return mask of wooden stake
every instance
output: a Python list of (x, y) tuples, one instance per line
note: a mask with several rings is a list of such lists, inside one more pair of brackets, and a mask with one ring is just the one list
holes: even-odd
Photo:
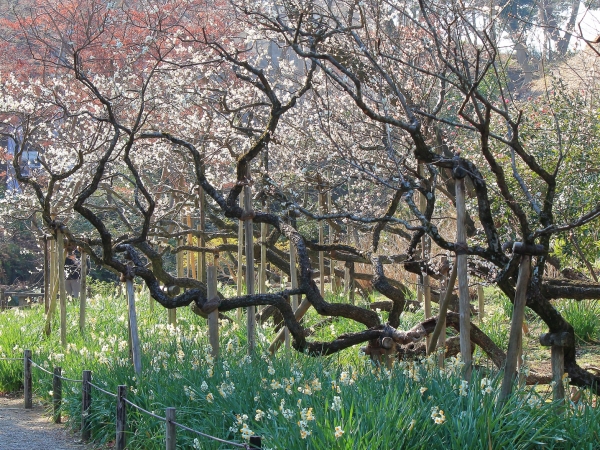
[(84, 442), (89, 440), (91, 436), (91, 425), (90, 410), (92, 398), (91, 397), (91, 371), (87, 370), (83, 370), (82, 375), (82, 407), (81, 430), (81, 437)]
[[(324, 271), (324, 252), (319, 250), (319, 270), (320, 292), (323, 297), (325, 294)], [(324, 195), (322, 191), (322, 187), (323, 186), (319, 185), (318, 202), (318, 206), (319, 214), (323, 216), (324, 210)], [(324, 225), (322, 220), (319, 220), (318, 224), (319, 240), (319, 244), (323, 246), (324, 240)]]
[[(137, 316), (135, 306), (135, 296), (133, 278), (126, 277), (126, 283), (128, 307), (129, 325), (131, 335), (132, 353), (135, 373), (139, 376), (142, 374), (141, 349), (137, 321)], [(129, 261), (128, 266), (129, 270), (133, 269), (133, 262)]]
[(59, 260), (57, 251), (56, 250), (56, 241), (51, 242), (50, 263), (50, 287), (49, 291), (50, 299), (49, 307), (46, 319), (44, 332), (46, 336), (50, 336), (52, 320), (55, 314), (57, 302), (56, 299), (58, 291), (58, 264)]
[[(183, 260), (183, 256), (181, 252), (177, 252), (176, 254), (177, 278), (183, 278), (184, 276)], [(178, 325), (177, 324), (177, 317), (176, 308), (172, 308), (167, 310), (168, 316), (168, 323), (174, 326)], [(177, 245), (179, 246), (183, 245), (183, 239), (179, 238), (177, 241)]]
[[(298, 280), (296, 262), (296, 249), (291, 240), (290, 241), (290, 275), (291, 289), (296, 289), (298, 286)], [(293, 310), (296, 311), (298, 308), (298, 295), (291, 295), (291, 305)], [(285, 326), (285, 344), (287, 349), (291, 348), (290, 347), (290, 340), (289, 329)]]
[(60, 329), (61, 345), (65, 348), (67, 344), (66, 333), (67, 320), (66, 315), (67, 314), (66, 307), (65, 273), (64, 266), (65, 259), (64, 242), (64, 238), (61, 231), (57, 231), (57, 243), (58, 265), (59, 278), (58, 276), (60, 296)]
[[(195, 279), (197, 279), (196, 269), (195, 252), (188, 251), (188, 277)], [(192, 227), (191, 215), (189, 213), (187, 216), (187, 224), (189, 229), (193, 228)], [(192, 234), (188, 234), (188, 245), (192, 246), (194, 243)]]
[[(335, 266), (335, 262), (333, 258), (329, 258), (329, 262), (330, 282), (330, 286), (332, 294), (336, 292), (337, 288), (336, 287)], [(330, 213), (331, 211), (332, 196), (331, 187), (327, 190), (326, 205), (326, 213)], [(334, 236), (333, 236), (331, 224), (329, 224), (328, 229), (328, 243), (331, 245), (334, 241)]]
[[(240, 220), (238, 224), (238, 252), (237, 257), (238, 261), (237, 276), (237, 297), (241, 296), (243, 292), (243, 260), (244, 238), (244, 222)], [(239, 323), (242, 317), (242, 312), (241, 308), (237, 308), (236, 317)], [(240, 194), (239, 202), (239, 206), (244, 210), (244, 196)]]
[(44, 310), (46, 314), (48, 313), (50, 300), (50, 277), (51, 279), (50, 270), (50, 254), (49, 247), (48, 238), (45, 234), (43, 239), (44, 261), (44, 269), (43, 267), (44, 275)]
[(560, 401), (564, 400), (565, 396), (565, 392), (563, 380), (563, 376), (565, 372), (564, 365), (564, 347), (560, 346), (551, 346), (551, 365), (552, 369), (553, 391), (553, 399), (556, 401)]
[[(218, 318), (219, 316), (218, 309), (216, 309), (208, 314), (209, 342), (211, 346), (213, 357), (217, 358), (219, 355), (219, 327)], [(214, 265), (207, 267), (207, 298), (209, 301), (217, 297), (218, 293), (217, 290), (217, 274), (216, 267)]]
[(548, 333), (540, 335), (540, 344), (544, 346), (551, 346), (551, 352), (552, 375), (553, 387), (553, 399), (556, 401), (563, 401), (565, 397), (564, 380), (565, 373), (564, 360), (564, 347), (569, 346), (573, 344), (573, 338), (571, 334), (567, 332), (560, 332), (556, 333)]
[(116, 423), (116, 437), (115, 444), (116, 450), (125, 450), (126, 442), (126, 406), (127, 386), (123, 385), (119, 385), (117, 391)]
[[(432, 334), (431, 335), (432, 343), (438, 342), (438, 347), (445, 344), (445, 335), (446, 325), (445, 327), (448, 306), (454, 287), (457, 277), (457, 265), (455, 261), (450, 276), (447, 282), (443, 297), (440, 295), (439, 311), (438, 320)], [(436, 348), (436, 346), (432, 344), (427, 350), (427, 355), (431, 354)], [(442, 341), (442, 334), (444, 338)]]
[(480, 323), (482, 322), (485, 315), (484, 307), (485, 309), (484, 300), (485, 302), (484, 294), (484, 290), (482, 284), (478, 285), (478, 306), (479, 310), (478, 312), (478, 316)]
[(176, 424), (175, 426), (176, 418), (176, 409), (172, 407), (168, 407), (166, 410), (166, 450), (176, 450)]
[(261, 223), (261, 248), (260, 261), (259, 284), (259, 293), (266, 293), (266, 284), (267, 258), (267, 250), (266, 245), (268, 224), (264, 223)]
[(86, 253), (82, 251), (80, 260), (81, 262), (80, 276), (81, 274), (80, 283), (80, 299), (79, 320), (79, 324), (80, 332), (84, 334), (85, 328), (86, 309), (87, 297), (87, 257)]
[[(420, 287), (422, 292), (421, 296), (424, 302), (425, 319), (432, 317), (431, 297), (430, 278), (426, 270), (422, 274)], [(421, 239), (421, 247), (422, 259), (425, 265), (428, 263), (431, 244), (430, 237), (425, 234)], [(421, 213), (425, 213), (427, 205), (427, 198), (421, 193), (419, 193), (419, 209)], [(420, 162), (418, 164), (418, 171), (421, 176), (425, 177), (424, 163)], [(426, 336), (426, 348), (428, 348), (432, 345), (430, 336)]]
[[(246, 260), (246, 278), (247, 294), (252, 296), (255, 292), (254, 281), (254, 258), (253, 235), (253, 222), (251, 218), (244, 220)], [(248, 353), (253, 353), (256, 345), (255, 340), (256, 317), (255, 316), (255, 306), (247, 306), (247, 331)], [(252, 196), (250, 183), (244, 187), (244, 202), (246, 215), (250, 215), (253, 210), (252, 205)], [(250, 180), (250, 171), (248, 168), (247, 179)]]
[(472, 370), (472, 362), (470, 332), (470, 302), (468, 285), (467, 264), (467, 255), (464, 253), (466, 249), (466, 215), (465, 192), (465, 185), (464, 178), (455, 179), (456, 193), (457, 227), (457, 233), (456, 244), (458, 248), (456, 259), (458, 281), (459, 287), (459, 304), (460, 344), (461, 356), (464, 363), (464, 379), (470, 382)]
[(27, 349), (24, 352), (24, 409), (32, 409), (32, 381), (31, 360), (32, 354), (31, 350)]
[[(202, 233), (199, 239), (199, 246), (203, 248), (205, 247), (206, 243), (203, 232), (204, 234), (206, 227), (206, 213), (205, 194), (204, 190), (201, 186), (199, 189), (199, 198), (200, 218), (198, 228)], [(206, 283), (206, 253), (203, 251), (198, 254), (199, 259), (198, 264), (198, 274), (202, 282)]]
[(529, 282), (530, 272), (530, 255), (523, 255), (521, 259), (515, 294), (512, 319), (504, 374), (498, 401), (501, 405), (512, 392), (512, 388), (516, 373), (518, 357), (521, 351), (522, 341), (522, 326), (525, 312), (527, 288)]
[(61, 367), (55, 367), (53, 373), (53, 380), (52, 384), (53, 388), (53, 419), (54, 423), (61, 423), (61, 414), (62, 392), (62, 381), (61, 374), (62, 370)]

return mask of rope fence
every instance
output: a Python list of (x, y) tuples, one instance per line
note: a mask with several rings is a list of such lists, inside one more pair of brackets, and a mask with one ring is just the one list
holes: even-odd
[(242, 443), (225, 440), (196, 430), (176, 422), (176, 408), (169, 407), (165, 409), (166, 417), (161, 416), (149, 411), (127, 399), (127, 385), (119, 385), (116, 394), (102, 388), (91, 382), (91, 371), (83, 370), (81, 379), (75, 379), (62, 376), (62, 367), (55, 367), (50, 371), (33, 361), (31, 350), (24, 350), (24, 358), (0, 358), (0, 360), (15, 361), (22, 361), (24, 365), (24, 403), (25, 409), (33, 408), (32, 395), (32, 366), (47, 374), (52, 376), (52, 391), (53, 419), (55, 423), (61, 423), (62, 387), (62, 381), (82, 384), (81, 435), (83, 441), (89, 441), (91, 434), (90, 410), (92, 401), (91, 387), (106, 395), (116, 399), (116, 433), (115, 450), (124, 450), (126, 445), (127, 425), (127, 405), (149, 416), (166, 424), (165, 446), (166, 450), (176, 450), (176, 429), (178, 428), (208, 439), (235, 447), (249, 450), (262, 448), (261, 436), (251, 436), (248, 443)]
[(92, 387), (107, 395), (114, 397), (112, 398), (117, 398), (117, 395), (101, 388), (98, 386), (90, 382), (88, 384)]
[[(33, 366), (39, 369), (48, 374), (53, 375), (55, 374), (44, 368), (33, 361), (29, 360), (32, 365)], [(58, 377), (62, 380), (70, 382), (78, 383), (82, 383), (84, 381), (83, 380), (67, 378), (61, 375)]]

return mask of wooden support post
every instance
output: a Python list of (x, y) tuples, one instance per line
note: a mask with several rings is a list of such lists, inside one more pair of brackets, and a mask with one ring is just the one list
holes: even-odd
[(440, 295), (438, 320), (431, 336), (432, 344), (427, 350), (428, 355), (432, 353), (436, 348), (434, 344), (436, 341), (438, 346), (445, 345), (446, 319), (448, 306), (454, 287), (457, 277), (457, 264), (455, 262), (448, 280), (446, 284), (446, 288), (443, 297)]
[[(425, 319), (432, 317), (431, 297), (430, 278), (426, 270), (423, 270), (421, 277), (421, 287), (424, 304)], [(429, 260), (430, 254), (431, 241), (429, 236), (426, 233), (421, 240), (421, 247), (423, 264), (427, 264)], [(419, 209), (421, 213), (425, 212), (427, 205), (427, 199), (423, 194), (419, 193)], [(418, 171), (421, 176), (425, 177), (424, 163), (420, 162), (418, 164)], [(428, 348), (432, 345), (430, 336), (426, 336), (426, 347)]]
[(86, 311), (87, 295), (87, 257), (86, 253), (82, 251), (80, 261), (81, 259), (81, 267), (80, 290), (80, 299), (79, 320), (79, 324), (80, 332), (84, 334), (85, 328)]
[(44, 275), (44, 310), (46, 314), (48, 313), (50, 301), (50, 280), (51, 276), (50, 271), (50, 254), (49, 247), (48, 238), (45, 234), (43, 239), (44, 261), (43, 271)]
[(63, 233), (59, 230), (57, 233), (57, 253), (58, 271), (59, 275), (58, 278), (60, 297), (60, 331), (61, 345), (66, 348), (67, 342), (66, 334), (67, 320), (65, 278), (64, 261), (65, 263), (64, 240)]
[[(251, 185), (247, 184), (244, 188), (244, 197), (245, 213), (247, 217), (244, 223), (245, 246), (246, 260), (246, 286), (248, 295), (252, 295), (255, 293), (254, 266), (254, 252), (253, 229), (252, 213), (253, 209), (252, 200)], [(256, 319), (255, 312), (255, 306), (247, 306), (247, 337), (248, 353), (253, 354), (256, 345), (255, 338)], [(247, 179), (250, 180), (250, 171), (248, 168)]]
[[(325, 294), (324, 269), (324, 252), (319, 250), (318, 256), (320, 288), (320, 292), (323, 297)], [(324, 212), (324, 194), (322, 191), (323, 187), (319, 184), (318, 201), (318, 205), (319, 215), (322, 215)], [(318, 220), (319, 245), (324, 245), (324, 225), (322, 220)]]
[(176, 418), (176, 409), (172, 407), (168, 407), (165, 411), (166, 411), (166, 450), (176, 450), (176, 424), (175, 426)]
[(31, 350), (27, 349), (24, 352), (24, 389), (24, 409), (32, 409), (32, 381), (31, 360), (32, 354)]
[(141, 349), (137, 321), (137, 317), (135, 305), (135, 295), (133, 279), (131, 273), (133, 269), (134, 265), (132, 261), (128, 261), (128, 265), (129, 273), (126, 278), (126, 284), (128, 307), (129, 326), (131, 338), (131, 351), (135, 373), (139, 376), (142, 374)]
[[(213, 357), (217, 358), (219, 355), (219, 336), (218, 309), (216, 309), (208, 314), (209, 342), (211, 346)], [(216, 267), (214, 265), (207, 267), (207, 298), (209, 302), (214, 299), (218, 300), (217, 283), (217, 274)]]
[(470, 299), (468, 286), (466, 245), (466, 215), (465, 192), (465, 185), (464, 178), (455, 179), (456, 193), (457, 227), (456, 250), (456, 257), (457, 273), (459, 288), (459, 302), (460, 344), (461, 357), (464, 363), (464, 379), (470, 382), (472, 370), (472, 362), (470, 332)]
[[(329, 261), (330, 283), (331, 291), (333, 295), (337, 290), (335, 271), (335, 266), (334, 259), (330, 257)], [(327, 192), (326, 201), (326, 212), (328, 215), (331, 211), (332, 195), (332, 190), (330, 185)], [(334, 244), (334, 235), (332, 231), (332, 227), (329, 222), (327, 235), (328, 237), (328, 244)]]
[[(187, 261), (188, 269), (187, 276), (188, 278), (197, 279), (196, 270), (195, 252), (189, 251), (188, 249), (187, 254)], [(187, 238), (187, 242), (189, 246), (193, 246), (194, 243), (192, 234), (188, 233)], [(189, 213), (187, 216), (187, 225), (189, 229), (192, 229), (192, 223), (191, 216)]]
[(87, 370), (83, 370), (82, 375), (82, 396), (81, 429), (81, 437), (84, 442), (88, 441), (91, 436), (91, 422), (90, 417), (91, 409), (90, 411), (92, 398), (91, 397), (91, 371)]
[(53, 419), (54, 423), (61, 423), (61, 414), (62, 392), (62, 380), (61, 375), (62, 371), (61, 367), (55, 367), (53, 373), (53, 380), (52, 384), (53, 388)]
[(564, 401), (565, 395), (565, 391), (563, 381), (565, 371), (564, 362), (564, 347), (569, 346), (573, 344), (573, 338), (571, 334), (567, 332), (560, 332), (558, 333), (550, 333), (542, 334), (539, 339), (541, 346), (551, 346), (552, 383), (553, 397), (554, 401)]
[[(423, 286), (424, 304), (424, 308), (425, 318), (429, 318), (432, 317), (431, 295), (430, 278), (425, 272), (423, 275)], [(431, 341), (428, 335), (426, 339), (426, 347), (431, 346)], [(426, 257), (429, 258), (429, 256)]]
[(46, 320), (44, 330), (45, 336), (50, 336), (52, 320), (55, 313), (57, 301), (56, 300), (58, 289), (58, 268), (59, 258), (56, 249), (57, 245), (55, 240), (51, 241), (50, 262), (50, 287), (49, 292), (50, 300), (48, 312), (46, 316)]
[(125, 450), (126, 442), (126, 406), (127, 386), (123, 385), (119, 385), (117, 391), (116, 419), (116, 439), (115, 444), (116, 450)]
[(525, 311), (527, 287), (529, 282), (530, 272), (530, 255), (523, 255), (521, 258), (515, 294), (512, 319), (504, 374), (498, 401), (502, 404), (512, 392), (512, 386), (515, 379), (518, 359), (521, 352), (522, 338), (522, 327)]
[(564, 401), (565, 391), (563, 380), (564, 368), (564, 347), (555, 345), (551, 346), (551, 362), (553, 386), (552, 388), (553, 392), (553, 400), (558, 401)]
[[(206, 242), (204, 237), (204, 233), (206, 228), (206, 210), (205, 193), (203, 188), (199, 186), (199, 198), (200, 218), (198, 228), (198, 230), (202, 233), (199, 238), (199, 246), (204, 249)], [(202, 282), (206, 283), (206, 253), (203, 251), (198, 254), (199, 259), (198, 264), (198, 275)]]
[(485, 309), (484, 300), (485, 302), (484, 291), (483, 287), (480, 283), (478, 286), (478, 310), (479, 308), (478, 315), (479, 320), (480, 324), (482, 322), (485, 315), (485, 312), (484, 307)]
[[(345, 293), (348, 297), (350, 304), (354, 304), (355, 300), (354, 295), (355, 295), (354, 276), (354, 262), (345, 262), (344, 279), (344, 287)], [(348, 223), (346, 231), (346, 242), (348, 245), (352, 245), (352, 239), (353, 231), (352, 226)], [(347, 183), (348, 199), (350, 199), (352, 183), (351, 184), (351, 179), (349, 176)], [(347, 207), (349, 211), (350, 209), (351, 200), (347, 201)], [(357, 246), (358, 248), (358, 241)]]
[[(238, 262), (237, 273), (237, 297), (241, 296), (243, 293), (243, 260), (244, 238), (244, 223), (241, 219), (238, 224), (238, 247), (237, 258)], [(238, 308), (236, 313), (236, 317), (239, 323), (242, 317), (242, 309)], [(239, 206), (244, 210), (244, 195), (240, 195), (239, 202)]]
[(0, 311), (3, 311), (5, 308), (5, 290), (4, 288), (0, 288)]
[[(183, 278), (184, 276), (183, 260), (183, 256), (180, 251), (176, 253), (177, 276), (179, 278)], [(176, 308), (171, 308), (167, 310), (168, 316), (168, 323), (174, 326), (178, 325), (177, 324), (177, 317)], [(178, 246), (183, 245), (182, 239), (178, 239)]]
[(261, 223), (261, 246), (260, 261), (259, 284), (259, 293), (266, 293), (266, 287), (267, 275), (266, 277), (267, 269), (267, 249), (266, 245), (268, 224), (264, 223)]
[[(296, 289), (298, 286), (298, 281), (296, 261), (296, 249), (291, 240), (290, 241), (290, 249), (289, 253), (290, 257), (290, 275), (291, 289)], [(285, 326), (284, 333), (284, 337), (286, 349), (290, 349), (290, 340), (289, 329)], [(298, 295), (291, 295), (291, 305), (293, 310), (296, 311), (298, 307)]]

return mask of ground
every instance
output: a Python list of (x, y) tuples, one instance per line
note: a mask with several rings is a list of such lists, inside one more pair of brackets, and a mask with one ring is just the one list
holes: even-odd
[(64, 425), (54, 424), (45, 412), (43, 406), (34, 401), (34, 407), (30, 410), (24, 409), (23, 397), (8, 396), (0, 393), (0, 450), (40, 450), (44, 449), (61, 450), (89, 450), (93, 447), (82, 444), (79, 435), (69, 433)]

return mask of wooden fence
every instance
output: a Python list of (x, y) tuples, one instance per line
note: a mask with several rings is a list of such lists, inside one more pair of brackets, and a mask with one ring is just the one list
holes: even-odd
[(150, 416), (157, 420), (165, 423), (166, 430), (165, 445), (166, 450), (175, 450), (177, 443), (177, 429), (179, 428), (202, 437), (229, 445), (233, 447), (249, 450), (262, 448), (260, 436), (251, 436), (248, 443), (242, 443), (225, 440), (193, 429), (176, 422), (176, 408), (170, 407), (166, 408), (164, 417), (150, 412), (127, 399), (127, 385), (119, 385), (115, 394), (91, 382), (92, 374), (90, 370), (82, 370), (82, 379), (73, 379), (62, 376), (62, 367), (54, 367), (52, 372), (35, 363), (31, 358), (32, 352), (26, 349), (23, 358), (0, 358), (2, 360), (22, 361), (24, 366), (24, 409), (31, 409), (33, 405), (32, 368), (36, 368), (52, 377), (53, 392), (52, 409), (53, 422), (61, 423), (62, 387), (63, 381), (73, 383), (80, 383), (82, 387), (81, 420), (81, 436), (83, 441), (89, 441), (92, 426), (90, 412), (93, 397), (92, 388), (103, 394), (115, 399), (116, 412), (115, 437), (115, 450), (124, 450), (126, 446), (127, 426), (127, 411), (129, 407), (134, 408), (142, 413)]

